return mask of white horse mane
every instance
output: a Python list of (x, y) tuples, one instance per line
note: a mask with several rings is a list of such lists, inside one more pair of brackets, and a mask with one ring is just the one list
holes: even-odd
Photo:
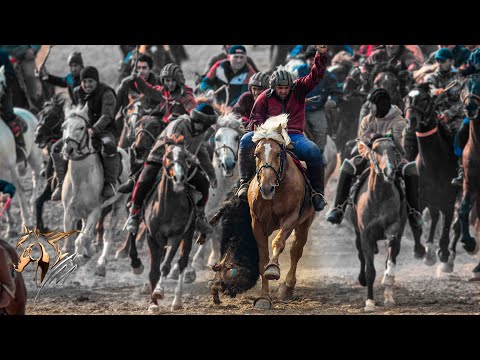
[(242, 125), (242, 121), (241, 117), (237, 114), (232, 112), (229, 113), (224, 115), (218, 118), (217, 123), (217, 128), (226, 127), (231, 128), (238, 131), (241, 130)]
[(256, 130), (251, 140), (256, 143), (263, 139), (270, 139), (274, 140), (280, 144), (287, 146), (292, 142), (288, 134), (287, 130), (288, 118), (289, 114), (282, 114), (270, 118)]

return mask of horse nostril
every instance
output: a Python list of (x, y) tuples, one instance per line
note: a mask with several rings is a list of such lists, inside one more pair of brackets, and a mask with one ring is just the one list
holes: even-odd
[(226, 169), (226, 167), (224, 163), (222, 161), (221, 166), (223, 169)]
[(177, 177), (178, 176), (174, 175), (173, 179), (176, 183), (177, 181)]
[(271, 186), (270, 191), (271, 194), (274, 190), (274, 186)]

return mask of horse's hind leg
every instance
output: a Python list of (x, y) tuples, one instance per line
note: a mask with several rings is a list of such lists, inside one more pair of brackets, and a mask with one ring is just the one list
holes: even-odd
[(101, 213), (101, 208), (95, 208), (89, 215), (84, 223), (83, 227), (82, 232), (75, 241), (75, 252), (77, 253), (77, 257), (79, 265), (83, 265), (94, 254), (91, 248), (94, 231), (95, 224), (96, 224)]
[(193, 234), (194, 230), (192, 228), (185, 236), (180, 246), (180, 257), (178, 261), (179, 269), (180, 273), (175, 291), (175, 295), (174, 299), (172, 303), (171, 310), (173, 311), (181, 309), (183, 306), (182, 295), (183, 297), (183, 285), (185, 281), (186, 272), (185, 270), (187, 267), (189, 261), (189, 257), (192, 245)]
[(429, 211), (431, 216), (431, 225), (428, 239), (426, 245), (426, 255), (424, 259), (424, 264), (428, 266), (433, 266), (436, 262), (436, 255), (434, 249), (434, 238), (437, 225), (439, 220), (440, 214), (439, 210), (429, 207)]
[(356, 231), (356, 246), (358, 253), (358, 257), (360, 261), (360, 272), (358, 278), (360, 285), (364, 287), (367, 286), (365, 271), (366, 264), (364, 254), (362, 250), (360, 233)]
[(272, 242), (273, 255), (270, 261), (266, 267), (264, 276), (269, 280), (279, 280), (280, 276), (279, 255), (284, 251), (286, 241), (293, 231), (297, 218), (295, 214), (295, 220), (293, 217), (285, 220), (283, 224), (281, 224), (280, 230), (277, 235)]
[(151, 291), (150, 302), (148, 310), (150, 312), (158, 312), (159, 310), (158, 304), (157, 300), (162, 300), (164, 296), (164, 292), (163, 287), (161, 283), (159, 283), (160, 277), (160, 269), (163, 247), (163, 241), (158, 242), (151, 234), (147, 232), (147, 240), (150, 251), (150, 266), (149, 279), (151, 287)]
[[(98, 259), (96, 267), (95, 274), (101, 276), (105, 276), (106, 274), (107, 257), (109, 254), (110, 249), (114, 240), (114, 233), (116, 229), (119, 219), (118, 213), (119, 207), (115, 204), (112, 209), (110, 218), (110, 222), (104, 231), (103, 238), (103, 246), (102, 253)], [(105, 213), (104, 208), (97, 224), (103, 223), (107, 215)]]
[(303, 253), (303, 249), (307, 241), (309, 229), (315, 216), (311, 216), (311, 217), (295, 228), (295, 238), (292, 245), (290, 252), (291, 264), (284, 283), (281, 283), (278, 289), (278, 299), (284, 300), (292, 298), (297, 279), (296, 278), (296, 271), (298, 263)]
[(367, 296), (366, 305), (364, 309), (367, 312), (375, 311), (376, 309), (374, 301), (373, 287), (376, 275), (376, 272), (374, 264), (374, 254), (373, 243), (369, 240), (367, 235), (361, 233), (361, 245), (363, 253), (366, 263), (366, 272), (367, 292)]
[(35, 204), (36, 222), (38, 229), (43, 233), (47, 232), (50, 230), (44, 225), (43, 218), (43, 212), (44, 204), (45, 202), (50, 200), (51, 198), (52, 193), (51, 188), (51, 184), (47, 183), (41, 195), (35, 200)]
[(395, 281), (396, 259), (399, 253), (400, 249), (400, 241), (401, 235), (397, 234), (391, 234), (388, 239), (388, 253), (386, 265), (386, 270), (383, 278), (382, 283), (385, 287), (384, 294), (385, 299), (384, 304), (387, 307), (395, 305), (393, 297), (393, 286)]
[(438, 256), (441, 263), (440, 268), (442, 272), (450, 273), (453, 272), (453, 268), (455, 255), (454, 251), (450, 252), (449, 248), (450, 242), (450, 230), (453, 219), (454, 206), (448, 212), (444, 213), (444, 222), (442, 231), (442, 235), (440, 239), (439, 245)]
[(103, 244), (103, 240), (105, 232), (104, 221), (107, 216), (112, 210), (112, 205), (111, 205), (104, 208), (103, 208), (99, 219), (95, 227), (96, 238), (95, 239), (95, 244), (94, 242), (98, 252), (98, 250)]

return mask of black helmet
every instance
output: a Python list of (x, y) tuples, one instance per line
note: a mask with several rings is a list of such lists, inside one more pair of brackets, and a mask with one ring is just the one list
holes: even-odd
[(160, 77), (162, 84), (164, 84), (164, 78), (166, 77), (170, 77), (174, 79), (176, 79), (175, 80), (179, 86), (183, 86), (185, 84), (185, 80), (183, 72), (180, 66), (176, 64), (172, 63), (168, 64), (161, 70)]
[(377, 106), (377, 112), (376, 117), (382, 118), (386, 116), (390, 110), (391, 106), (391, 98), (389, 92), (385, 89), (381, 88), (377, 88), (372, 90), (368, 96), (367, 100), (373, 103)]
[(256, 86), (261, 88), (265, 88), (265, 89), (269, 87), (269, 81), (270, 77), (265, 73), (261, 72), (257, 72), (259, 73), (256, 73), (250, 78), (248, 86), (249, 91), (250, 91), (252, 86)]
[(79, 65), (82, 66), (84, 65), (83, 62), (82, 56), (80, 52), (75, 52), (71, 53), (68, 59), (68, 64), (69, 66), (74, 63)]
[(277, 70), (271, 75), (270, 79), (270, 83), (269, 81), (270, 88), (274, 90), (277, 86), (293, 86), (294, 81), (291, 73), (285, 70)]

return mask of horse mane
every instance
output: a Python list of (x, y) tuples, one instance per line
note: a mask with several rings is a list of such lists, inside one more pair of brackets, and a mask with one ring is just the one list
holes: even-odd
[(226, 127), (231, 128), (238, 131), (241, 130), (242, 124), (242, 120), (241, 118), (238, 114), (231, 112), (218, 118), (217, 123), (216, 122), (217, 127)]
[(59, 93), (60, 94), (56, 94), (49, 100), (48, 100), (44, 103), (44, 107), (50, 107), (48, 106), (59, 107), (63, 107), (66, 101), (64, 97)]
[(7, 250), (12, 260), (14, 265), (17, 265), (18, 263), (18, 256), (14, 248), (6, 241), (2, 239), (0, 239), (0, 247), (2, 247)]
[(266, 122), (256, 129), (254, 134), (251, 140), (255, 143), (263, 139), (271, 139), (277, 142), (282, 145), (288, 146), (291, 142), (290, 138), (287, 131), (288, 118), (289, 114), (280, 114), (280, 115), (269, 118)]

